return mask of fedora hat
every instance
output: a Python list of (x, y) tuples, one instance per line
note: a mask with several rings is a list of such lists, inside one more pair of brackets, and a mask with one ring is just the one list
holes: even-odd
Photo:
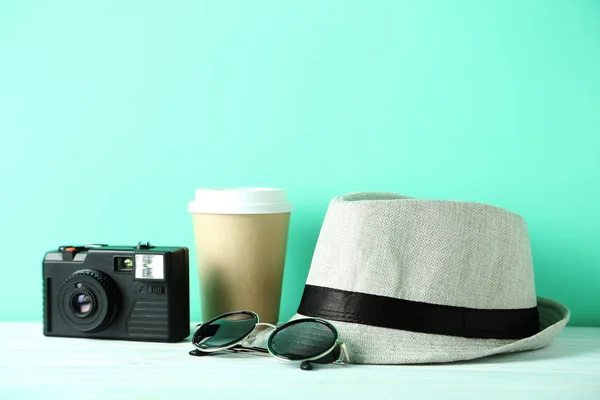
[(563, 329), (570, 317), (569, 309), (555, 300), (536, 296), (530, 241), (526, 223), (522, 217), (499, 207), (473, 202), (419, 199), (394, 193), (376, 192), (356, 192), (333, 198), (326, 212), (297, 312), (291, 319), (317, 317), (333, 323), (349, 352), (351, 363), (364, 364), (393, 364), (438, 363), (475, 359), (496, 354), (539, 349), (549, 345)]

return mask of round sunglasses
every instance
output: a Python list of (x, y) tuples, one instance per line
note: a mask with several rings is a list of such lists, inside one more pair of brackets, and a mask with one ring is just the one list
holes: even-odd
[[(278, 359), (286, 361), (300, 362), (303, 370), (312, 370), (312, 364), (349, 364), (349, 356), (346, 346), (339, 338), (336, 328), (327, 321), (316, 318), (303, 318), (292, 320), (280, 326), (260, 322), (259, 316), (255, 312), (243, 310), (225, 313), (197, 326), (191, 341), (195, 348), (189, 354), (195, 356), (202, 356), (224, 351), (228, 352), (270, 355)], [(254, 337), (261, 327), (274, 330), (268, 335), (266, 348), (244, 346), (243, 342)]]

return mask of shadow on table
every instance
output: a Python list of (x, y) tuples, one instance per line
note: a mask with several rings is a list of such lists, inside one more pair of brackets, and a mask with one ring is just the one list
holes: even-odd
[[(581, 346), (572, 342), (568, 343), (553, 343), (542, 349), (496, 354), (471, 360), (457, 361), (446, 363), (403, 364), (398, 365), (413, 366), (437, 366), (481, 364), (496, 364), (526, 362), (533, 362), (547, 360), (553, 360), (566, 359), (580, 356), (585, 354), (600, 353), (600, 349), (587, 346)], [(220, 358), (233, 359), (261, 357), (272, 357), (268, 354), (249, 354), (237, 353), (219, 352), (211, 356), (217, 356)], [(355, 365), (370, 365), (368, 364), (347, 364), (346, 368)], [(190, 343), (191, 337), (183, 341)], [(190, 351), (194, 347), (190, 344)]]

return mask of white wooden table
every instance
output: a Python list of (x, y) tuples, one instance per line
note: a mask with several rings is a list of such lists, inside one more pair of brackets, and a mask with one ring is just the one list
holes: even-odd
[(412, 366), (391, 366), (339, 365), (317, 366), (311, 371), (302, 371), (297, 364), (279, 361), (271, 357), (231, 354), (198, 358), (187, 354), (193, 348), (189, 342), (173, 344), (57, 338), (44, 338), (40, 323), (0, 323), (0, 400), (25, 399), (187, 399), (197, 400), (246, 399), (384, 399), (585, 399), (600, 400), (600, 328), (568, 327), (550, 347), (538, 351), (501, 356), (456, 364)]

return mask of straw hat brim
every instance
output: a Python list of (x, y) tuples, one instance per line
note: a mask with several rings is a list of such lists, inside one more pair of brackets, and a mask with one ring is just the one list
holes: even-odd
[[(538, 296), (539, 324), (540, 329), (538, 333), (532, 336), (517, 340), (477, 339), (423, 333), (392, 329), (354, 323), (342, 322), (325, 318), (320, 318), (330, 322), (338, 330), (339, 338), (346, 344), (350, 357), (350, 364), (409, 364), (442, 363), (471, 360), (497, 354), (534, 350), (548, 346), (560, 333), (569, 321), (570, 313), (567, 307), (551, 299)], [(290, 320), (311, 317), (296, 313)]]

